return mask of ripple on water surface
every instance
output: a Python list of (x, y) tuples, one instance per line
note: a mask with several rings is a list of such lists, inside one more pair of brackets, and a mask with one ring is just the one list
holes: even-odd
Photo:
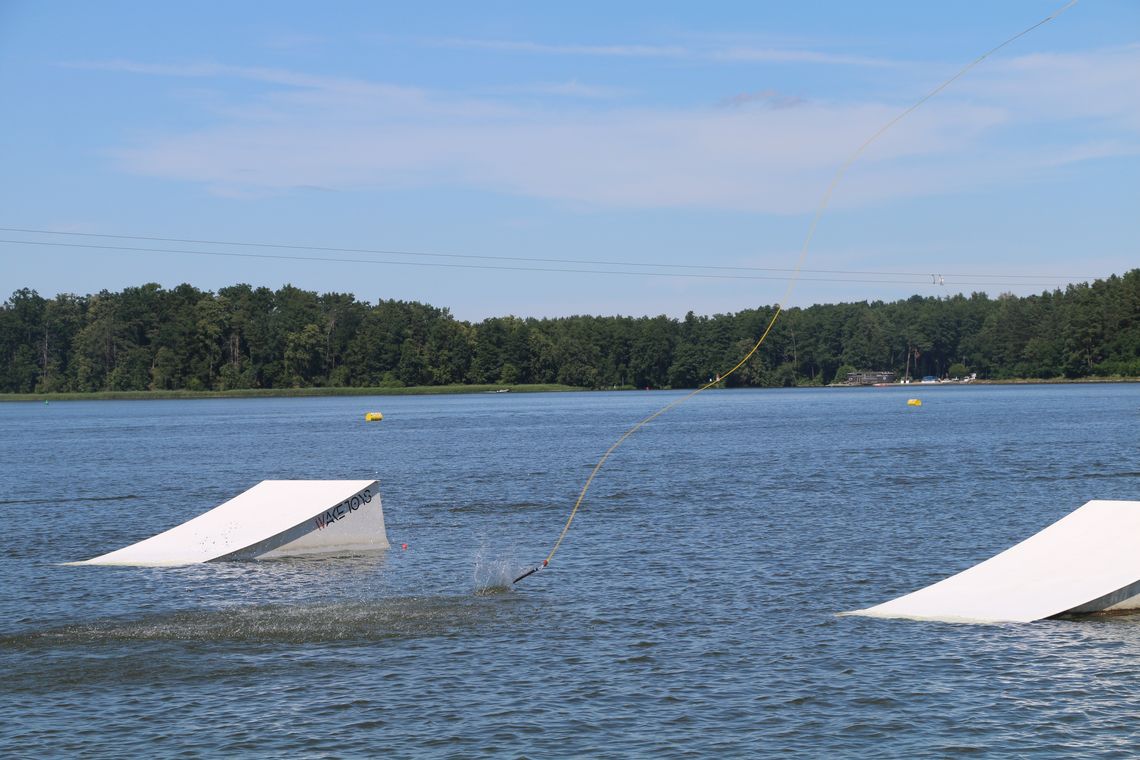
[[(901, 390), (710, 392), (650, 424), (607, 461), (551, 566), (514, 586), (511, 579), (547, 555), (594, 461), (627, 425), (660, 406), (668, 394), (600, 394), (384, 399), (385, 425), (362, 427), (360, 399), (261, 399), (196, 402), (0, 405), (3, 514), (12, 527), (0, 552), (0, 696), (19, 706), (0, 727), (0, 748), (32, 756), (138, 755), (652, 756), (1131, 756), (1138, 739), (1133, 718), (1140, 710), (1140, 621), (1135, 616), (983, 626), (835, 617), (921, 587), (991, 556), (1094, 498), (1140, 499), (1140, 438), (1134, 428), (1140, 385), (1064, 388), (941, 388), (913, 415)], [(172, 526), (265, 478), (380, 478), (392, 550), (365, 555), (173, 568), (75, 568), (57, 564), (100, 554)], [(61, 497), (61, 472), (76, 488)]]

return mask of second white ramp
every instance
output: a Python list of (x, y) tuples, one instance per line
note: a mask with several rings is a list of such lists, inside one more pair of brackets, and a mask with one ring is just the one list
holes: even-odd
[(984, 562), (929, 586), (881, 604), (851, 613), (856, 615), (926, 619), (959, 622), (1029, 622), (1069, 612), (1140, 608), (1140, 505), (1140, 501), (1095, 500), (1088, 503), (1029, 538)]

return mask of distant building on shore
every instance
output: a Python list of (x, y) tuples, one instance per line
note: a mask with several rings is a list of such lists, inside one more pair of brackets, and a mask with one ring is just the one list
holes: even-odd
[(896, 373), (892, 371), (879, 371), (863, 370), (848, 373), (846, 379), (846, 385), (862, 386), (880, 384), (888, 384), (896, 382)]

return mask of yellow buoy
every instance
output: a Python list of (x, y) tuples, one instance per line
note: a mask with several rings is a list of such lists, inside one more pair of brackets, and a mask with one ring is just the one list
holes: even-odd
[(378, 412), (365, 412), (365, 420), (370, 422), (373, 421), (382, 421), (383, 417), (382, 413)]
[(915, 398), (911, 398), (913, 399), (908, 399), (907, 404), (910, 406), (922, 406), (922, 400)]

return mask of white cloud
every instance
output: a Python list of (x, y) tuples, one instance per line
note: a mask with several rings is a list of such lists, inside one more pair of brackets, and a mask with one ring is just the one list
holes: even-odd
[(105, 61), (80, 61), (68, 62), (62, 65), (70, 68), (184, 78), (204, 78), (237, 79), (345, 95), (419, 96), (420, 91), (414, 88), (403, 87), (357, 79), (311, 75), (284, 69), (265, 67), (232, 66), (213, 62), (195, 62), (176, 64), (156, 64), (117, 59)]
[[(83, 65), (127, 72), (200, 77), (235, 77), (275, 86), (230, 108), (223, 122), (208, 128), (157, 136), (116, 152), (124, 168), (140, 174), (199, 183), (231, 196), (288, 191), (301, 185), (338, 188), (446, 185), (611, 207), (705, 207), (780, 213), (811, 211), (835, 171), (862, 141), (905, 107), (906, 103), (787, 102), (786, 108), (633, 108), (619, 104), (587, 112), (568, 106), (521, 106), (504, 99), (464, 97), (360, 80), (319, 77), (288, 71), (207, 64), (159, 66), (118, 61)], [(899, 124), (860, 158), (834, 202), (851, 206), (907, 196), (953, 191), (972, 184), (1018, 181), (1029, 173), (1064, 161), (1137, 154), (1139, 114), (1135, 90), (1126, 86), (1136, 69), (1138, 48), (1079, 55), (1023, 57), (975, 74), (960, 93), (945, 93)], [(590, 95), (588, 87), (570, 82), (564, 94)], [(776, 94), (762, 91), (743, 98), (770, 101)], [(1051, 133), (1043, 144), (1034, 138), (1038, 130)], [(1080, 138), (1064, 133), (1076, 122)]]
[(548, 96), (587, 99), (597, 99), (606, 100), (619, 98), (627, 95), (628, 91), (622, 88), (587, 84), (574, 80), (560, 82), (544, 82), (495, 88), (490, 93), (507, 95), (514, 94)]
[(976, 96), (1005, 103), (1034, 119), (1073, 118), (1090, 118), (1111, 120), (1133, 133), (1140, 128), (1140, 88), (1136, 85), (1140, 76), (1140, 43), (1128, 46), (1082, 53), (1054, 54), (1035, 54), (994, 62), (987, 76), (965, 83), (966, 91)]
[(501, 52), (558, 56), (695, 59), (731, 62), (752, 62), (814, 64), (844, 66), (898, 66), (898, 62), (864, 56), (857, 56), (794, 48), (758, 47), (748, 45), (710, 46), (616, 44), (606, 45), (556, 44), (527, 41), (463, 38), (447, 38), (428, 41), (433, 46)]
[(441, 47), (535, 54), (638, 58), (685, 58), (691, 56), (691, 51), (681, 46), (667, 46), (628, 44), (608, 45), (554, 44), (520, 41), (456, 38), (429, 40), (429, 44)]
[(759, 91), (743, 92), (721, 100), (717, 105), (738, 108), (756, 104), (771, 108), (790, 108), (805, 105), (807, 101), (797, 96), (785, 95), (771, 89)]
[(745, 62), (814, 64), (839, 66), (882, 67), (892, 67), (900, 65), (898, 61), (862, 56), (835, 54), (817, 51), (775, 48), (734, 47), (726, 49), (709, 51), (706, 56), (714, 60)]

